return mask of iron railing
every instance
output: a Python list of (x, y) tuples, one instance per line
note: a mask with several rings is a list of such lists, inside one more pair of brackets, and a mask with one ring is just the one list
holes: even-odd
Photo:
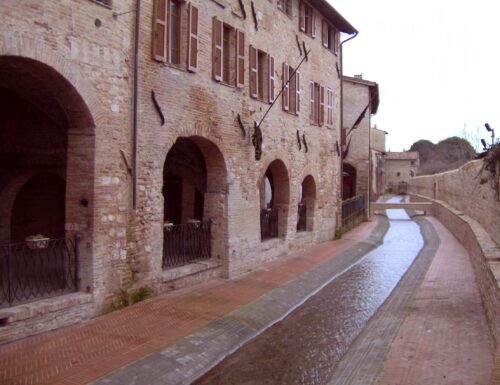
[(210, 259), (211, 255), (211, 225), (212, 221), (201, 221), (193, 223), (173, 225), (169, 224), (164, 226), (164, 233), (163, 256), (162, 265), (163, 269), (185, 265), (194, 262), (202, 260)]
[(276, 238), (278, 237), (278, 211), (277, 207), (272, 209), (262, 209), (260, 214), (261, 234), (261, 239), (262, 241), (267, 239)]
[(306, 231), (307, 229), (307, 218), (306, 220), (307, 214), (307, 206), (304, 204), (299, 204), (298, 207), (298, 216), (297, 227), (297, 231)]
[(78, 291), (78, 278), (79, 240), (78, 235), (70, 238), (48, 239), (15, 243), (0, 244), (0, 307), (11, 306)]
[(342, 228), (351, 228), (355, 226), (365, 219), (366, 211), (365, 195), (359, 195), (342, 201)]

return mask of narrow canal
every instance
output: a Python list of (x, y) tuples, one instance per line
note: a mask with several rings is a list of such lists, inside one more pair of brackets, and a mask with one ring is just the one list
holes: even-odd
[(366, 325), (371, 317), (386, 299), (415, 259), (424, 243), (419, 226), (410, 219), (403, 210), (387, 210), (390, 226), (384, 238), (384, 243), (369, 253), (283, 320), (270, 328), (223, 361), (195, 383), (197, 385), (295, 385), (324, 385), (331, 379), (335, 367), (356, 337)]

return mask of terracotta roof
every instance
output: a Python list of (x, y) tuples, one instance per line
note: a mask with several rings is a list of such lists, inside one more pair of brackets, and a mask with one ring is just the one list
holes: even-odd
[(409, 151), (405, 152), (387, 152), (386, 156), (386, 160), (418, 160), (419, 158), (419, 153), (415, 151)]
[(342, 32), (349, 34), (359, 33), (343, 16), (330, 5), (328, 1), (324, 0), (308, 0), (309, 3), (315, 8), (325, 17), (337, 28)]

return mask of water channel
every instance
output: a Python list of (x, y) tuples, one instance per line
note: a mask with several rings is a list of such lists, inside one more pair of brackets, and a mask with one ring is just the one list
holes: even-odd
[(236, 352), (225, 359), (194, 384), (199, 385), (296, 385), (322, 385), (327, 383), (333, 375), (335, 367), (356, 337), (366, 325), (370, 318), (386, 299), (415, 259), (424, 243), (419, 226), (409, 218), (404, 210), (387, 210), (390, 226), (384, 238), (384, 243), (366, 255), (283, 320), (270, 328)]

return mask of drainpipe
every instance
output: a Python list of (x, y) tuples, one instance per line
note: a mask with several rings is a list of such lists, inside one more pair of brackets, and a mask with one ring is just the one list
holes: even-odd
[[(344, 128), (343, 100), (343, 44), (344, 44), (353, 39), (359, 34), (357, 30), (353, 35), (340, 43), (340, 126), (340, 130)], [(340, 153), (340, 202), (341, 202), (340, 206), (342, 209), (343, 185), (343, 143), (340, 143), (341, 152)], [(342, 219), (342, 213), (339, 220), (340, 225), (339, 228), (341, 227)], [(340, 131), (340, 139), (342, 130)]]
[(137, 0), (136, 5), (135, 31), (134, 40), (134, 47), (133, 92), (133, 142), (132, 165), (132, 206), (134, 210), (137, 208), (137, 158), (138, 136), (138, 83), (139, 61), (139, 52), (140, 12), (141, 0)]
[(371, 194), (371, 188), (372, 172), (371, 149), (371, 104), (372, 98), (371, 93), (371, 89), (369, 89), (369, 103), (368, 114), (369, 112), (368, 119), (368, 185), (367, 208), (367, 218), (370, 218)]

